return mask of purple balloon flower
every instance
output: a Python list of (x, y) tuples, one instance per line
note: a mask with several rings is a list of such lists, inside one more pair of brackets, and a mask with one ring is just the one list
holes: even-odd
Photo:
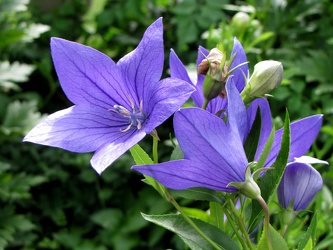
[[(197, 107), (202, 107), (204, 101), (204, 97), (202, 87), (204, 81), (205, 75), (197, 74), (197, 78), (196, 81), (191, 79), (185, 67), (176, 54), (173, 50), (171, 50), (170, 57), (170, 71), (171, 77), (175, 77), (181, 79), (190, 83), (195, 87), (197, 91), (192, 94), (192, 98), (194, 102)], [(246, 54), (240, 42), (234, 37), (234, 43), (231, 55), (236, 55), (229, 69), (230, 70), (234, 68), (240, 64), (247, 62)], [(244, 75), (247, 76), (248, 74), (248, 65), (246, 64), (241, 66), (232, 73), (233, 80), (239, 92), (244, 88), (245, 84)], [(210, 101), (208, 105), (206, 110), (214, 114), (222, 110), (226, 109), (227, 102), (227, 98), (222, 98), (219, 96)], [(202, 60), (209, 54), (209, 51), (203, 47), (199, 46), (197, 59), (196, 64), (197, 69)]]
[(62, 89), (74, 106), (50, 115), (27, 134), (24, 141), (62, 148), (71, 151), (81, 153), (95, 151), (90, 163), (99, 174), (120, 156), (137, 143), (147, 134), (163, 122), (182, 106), (194, 90), (193, 86), (179, 79), (171, 78), (160, 80), (163, 69), (164, 56), (162, 19), (160, 18), (147, 29), (140, 43), (136, 49), (119, 60), (117, 64), (107, 56), (92, 48), (76, 43), (57, 38), (51, 38), (51, 46), (52, 56)]
[(280, 204), (286, 209), (293, 201), (292, 206), (294, 211), (298, 211), (306, 209), (310, 203), (313, 199), (316, 193), (321, 189), (323, 185), (323, 181), (319, 172), (315, 169), (309, 164), (296, 162), (288, 164), (278, 188), (278, 199)]
[(175, 133), (181, 148), (184, 154), (184, 159), (157, 164), (138, 166), (131, 167), (141, 173), (152, 177), (165, 186), (169, 188), (178, 190), (196, 187), (203, 187), (226, 192), (234, 192), (238, 190), (234, 187), (226, 187), (231, 182), (243, 182), (245, 179), (245, 172), (248, 162), (244, 151), (242, 139), (244, 131), (246, 131), (247, 122), (246, 109), (237, 89), (230, 77), (227, 82), (226, 87), (228, 98), (228, 121), (226, 123), (221, 119), (207, 111), (197, 108), (192, 108), (182, 109), (174, 114), (174, 125)]

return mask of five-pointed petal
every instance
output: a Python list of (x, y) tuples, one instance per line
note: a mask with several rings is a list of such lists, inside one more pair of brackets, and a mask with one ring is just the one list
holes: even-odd
[(52, 56), (62, 89), (74, 106), (50, 115), (27, 134), (24, 141), (62, 148), (74, 152), (89, 152), (96, 151), (91, 161), (93, 167), (99, 174), (115, 160), (174, 113), (190, 96), (194, 89), (191, 85), (184, 81), (173, 78), (160, 79), (163, 68), (164, 55), (162, 18), (160, 18), (147, 29), (140, 43), (136, 49), (121, 59), (117, 64), (107, 56), (92, 48), (76, 43), (57, 38), (51, 38), (51, 46)]

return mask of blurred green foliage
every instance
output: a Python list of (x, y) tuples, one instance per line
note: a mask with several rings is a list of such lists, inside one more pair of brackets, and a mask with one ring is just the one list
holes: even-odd
[[(75, 154), (56, 149), (21, 142), (24, 135), (47, 113), (51, 113), (71, 105), (60, 88), (50, 57), (49, 41), (51, 36), (57, 36), (91, 46), (111, 56), (115, 61), (134, 48), (140, 40), (145, 29), (158, 17), (163, 16), (165, 48), (165, 75), (167, 75), (169, 49), (173, 47), (186, 65), (195, 62), (199, 44), (208, 48), (217, 46), (226, 51), (230, 51), (233, 37), (237, 36), (247, 52), (251, 70), (256, 62), (265, 59), (274, 59), (282, 62), (285, 70), (283, 86), (275, 90), (270, 101), (277, 124), (287, 105), (292, 120), (318, 113), (324, 113), (324, 126), (310, 154), (333, 164), (333, 70), (333, 28), (333, 5), (327, 0), (289, 1), (247, 0), (242, 2), (222, 0), (124, 0), (56, 1), (0, 0), (0, 211), (0, 249), (87, 249), (106, 250), (185, 248), (180, 240), (164, 230), (150, 224), (141, 217), (140, 212), (151, 214), (160, 214), (171, 210), (170, 205), (140, 181), (140, 176), (129, 170), (132, 160), (127, 153), (99, 177), (89, 165), (90, 154)], [(317, 249), (332, 249), (333, 235), (333, 209), (332, 205), (333, 167), (318, 166), (326, 185), (312, 206), (318, 209)], [(162, 140), (168, 139), (172, 123), (168, 120), (164, 128), (159, 130)], [(291, 227), (296, 232), (303, 230), (304, 223), (309, 223), (309, 218), (304, 217)], [(171, 150), (170, 146), (160, 145), (161, 160), (166, 159)], [(141, 146), (149, 150), (151, 141), (148, 137)], [(287, 239), (296, 245), (298, 239)]]

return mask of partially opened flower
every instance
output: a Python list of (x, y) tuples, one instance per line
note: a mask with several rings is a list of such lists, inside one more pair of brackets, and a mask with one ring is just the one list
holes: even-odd
[(152, 177), (165, 186), (172, 189), (185, 189), (195, 187), (204, 187), (216, 190), (228, 192), (234, 192), (238, 190), (235, 187), (227, 186), (230, 182), (243, 182), (245, 179), (245, 172), (248, 162), (244, 151), (242, 139), (243, 133), (246, 129), (247, 123), (246, 109), (235, 85), (230, 78), (227, 82), (226, 87), (229, 102), (228, 105), (228, 122), (226, 123), (221, 119), (207, 111), (197, 108), (192, 108), (182, 109), (174, 114), (174, 125), (175, 133), (181, 148), (184, 154), (184, 159), (157, 164), (138, 166), (131, 167), (141, 173)]
[(160, 18), (147, 29), (138, 47), (133, 51), (119, 60), (117, 64), (107, 56), (89, 47), (58, 38), (51, 38), (52, 57), (63, 90), (74, 106), (50, 115), (25, 136), (24, 141), (62, 148), (70, 151), (82, 153), (96, 151), (91, 160), (93, 167), (99, 174), (115, 160), (174, 113), (190, 96), (194, 89), (191, 85), (182, 80), (170, 78), (160, 80), (163, 68), (164, 55), (162, 18)]
[[(197, 107), (202, 107), (204, 102), (203, 83), (206, 75), (200, 74), (196, 75), (197, 79), (191, 79), (185, 67), (176, 54), (173, 50), (171, 50), (170, 57), (170, 71), (171, 77), (175, 77), (181, 79), (190, 83), (195, 86), (196, 90), (191, 96), (194, 102)], [(233, 81), (237, 88), (240, 93), (244, 89), (245, 83), (244, 75), (247, 76), (248, 74), (248, 65), (246, 64), (247, 60), (245, 52), (240, 42), (235, 38), (233, 47), (230, 58), (234, 56), (234, 58), (228, 70), (230, 70), (236, 67), (241, 64), (244, 64), (231, 73), (233, 77)], [(223, 98), (218, 96), (208, 103), (206, 110), (214, 114), (222, 110), (225, 110), (227, 105), (227, 98)], [(205, 61), (205, 57), (209, 56), (209, 51), (204, 48), (200, 46), (198, 50), (198, 55), (196, 65), (197, 69), (201, 62)]]
[(286, 169), (283, 176), (278, 188), (278, 199), (280, 204), (285, 208), (291, 205), (294, 211), (298, 211), (306, 209), (318, 191), (322, 188), (323, 184), (322, 178), (318, 171), (309, 164), (303, 163), (295, 162), (287, 165)]

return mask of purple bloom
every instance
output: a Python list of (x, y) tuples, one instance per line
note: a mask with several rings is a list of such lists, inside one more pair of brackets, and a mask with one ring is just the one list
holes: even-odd
[[(197, 91), (192, 94), (192, 98), (194, 102), (197, 107), (202, 107), (204, 101), (204, 97), (202, 87), (204, 81), (205, 75), (197, 74), (197, 78), (196, 81), (191, 79), (185, 67), (176, 54), (173, 50), (171, 50), (170, 57), (170, 71), (171, 77), (175, 77), (181, 79), (190, 83), (195, 87)], [(238, 40), (234, 37), (234, 45), (231, 54), (232, 55), (236, 54), (235, 58), (230, 66), (229, 70), (234, 68), (240, 64), (247, 62), (246, 54), (242, 46)], [(247, 76), (248, 74), (248, 66), (249, 65), (245, 64), (234, 71), (231, 75), (233, 76), (233, 80), (239, 92), (244, 88), (245, 84), (244, 75)], [(225, 110), (227, 103), (227, 99), (219, 96), (210, 101), (208, 105), (206, 110), (214, 114), (221, 110)], [(210, 52), (204, 48), (200, 46), (198, 50), (198, 55), (196, 63), (197, 68), (201, 62)]]
[[(314, 141), (320, 130), (322, 123), (323, 115), (320, 114), (307, 117), (291, 123), (290, 126), (290, 135), (291, 139), (289, 156), (288, 161), (293, 162), (295, 158), (303, 156), (309, 149)], [(267, 140), (272, 129), (272, 120), (270, 112), (270, 108), (267, 100), (263, 99), (257, 99), (252, 102), (247, 111), (248, 115), (248, 123), (249, 121), (248, 129), (252, 126), (258, 107), (260, 107), (261, 115), (261, 120), (262, 124), (261, 129), (259, 142), (255, 157), (255, 160), (258, 160)], [(270, 153), (266, 161), (265, 166), (271, 166), (275, 161), (281, 146), (283, 130), (283, 128), (276, 131), (274, 140), (272, 148)], [(247, 136), (248, 131), (245, 136)]]
[(246, 131), (247, 122), (246, 109), (237, 89), (230, 77), (227, 82), (226, 87), (228, 98), (228, 122), (226, 123), (221, 119), (207, 111), (197, 108), (192, 108), (182, 109), (174, 114), (174, 127), (176, 136), (180, 147), (183, 151), (185, 159), (156, 164), (131, 167), (141, 173), (152, 177), (165, 186), (172, 189), (185, 189), (195, 187), (203, 187), (226, 192), (234, 192), (238, 190), (233, 187), (226, 187), (231, 182), (243, 182), (245, 179), (245, 172), (248, 162), (244, 151), (242, 139), (244, 130)]
[(294, 162), (289, 164), (288, 165), (283, 176), (278, 188), (278, 199), (280, 204), (286, 209), (293, 201), (292, 206), (294, 211), (305, 210), (313, 199), (316, 193), (321, 189), (323, 185), (323, 181), (319, 172), (310, 165), (305, 163)]
[(161, 17), (147, 29), (138, 47), (133, 51), (119, 60), (117, 64), (107, 56), (89, 47), (58, 38), (51, 38), (51, 48), (53, 61), (63, 90), (74, 106), (57, 112), (49, 116), (25, 136), (24, 141), (62, 148), (71, 151), (80, 153), (96, 151), (90, 161), (93, 167), (99, 174), (115, 160), (173, 114), (190, 96), (194, 89), (190, 84), (175, 78), (160, 80), (163, 68), (164, 55), (163, 40), (163, 28)]

